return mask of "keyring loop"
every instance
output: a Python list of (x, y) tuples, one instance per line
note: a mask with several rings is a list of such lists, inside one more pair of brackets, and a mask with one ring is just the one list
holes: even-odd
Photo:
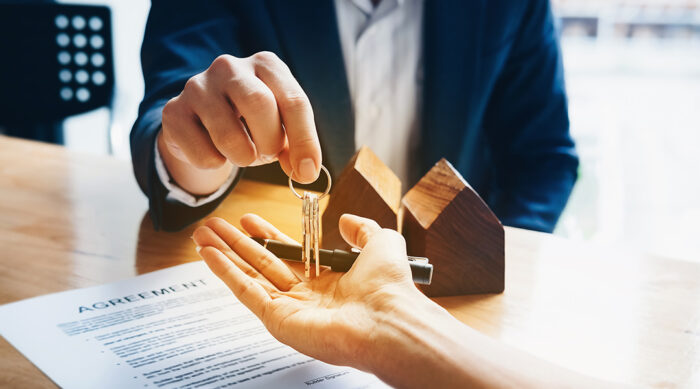
[[(319, 200), (325, 197), (329, 192), (331, 188), (332, 182), (331, 176), (329, 172), (326, 168), (325, 166), (321, 165), (321, 170), (324, 171), (327, 177), (328, 183), (324, 193), (318, 198)], [(303, 199), (303, 196), (302, 196), (295, 190), (293, 186), (293, 181), (292, 179), (293, 171), (292, 174), (289, 176), (288, 183), (290, 189), (299, 199)]]

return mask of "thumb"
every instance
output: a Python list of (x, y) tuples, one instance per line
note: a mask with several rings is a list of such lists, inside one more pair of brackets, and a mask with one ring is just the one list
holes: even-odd
[(381, 230), (381, 227), (373, 220), (349, 214), (343, 214), (339, 221), (339, 228), (341, 235), (345, 241), (353, 247), (361, 249), (366, 245), (370, 237), (376, 232)]

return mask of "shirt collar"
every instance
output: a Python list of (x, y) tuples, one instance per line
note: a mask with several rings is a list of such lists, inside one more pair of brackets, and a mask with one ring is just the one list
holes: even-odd
[(398, 7), (402, 6), (406, 0), (381, 0), (376, 10), (371, 0), (346, 0), (348, 1), (356, 6), (360, 10), (368, 16), (371, 16), (372, 14), (380, 9), (384, 9), (388, 11)]

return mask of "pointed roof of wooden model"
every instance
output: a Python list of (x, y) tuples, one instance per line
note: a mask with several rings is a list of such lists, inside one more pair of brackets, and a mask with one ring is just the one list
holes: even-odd
[[(400, 191), (401, 185), (400, 180), (367, 146), (362, 146), (349, 162), (345, 169), (353, 169), (359, 173), (376, 191), (382, 199), (395, 213), (399, 211), (401, 195)], [(344, 176), (347, 171), (343, 171), (340, 177)]]
[[(492, 214), (494, 219), (498, 220), (481, 198), (454, 167), (447, 160), (443, 158), (435, 164), (427, 174), (404, 196), (403, 205), (409, 210), (424, 229), (428, 229), (442, 213), (442, 212), (456, 197), (462, 193), (468, 194), (476, 204), (481, 204), (488, 212)], [(430, 202), (422, 201), (422, 199), (431, 198)]]

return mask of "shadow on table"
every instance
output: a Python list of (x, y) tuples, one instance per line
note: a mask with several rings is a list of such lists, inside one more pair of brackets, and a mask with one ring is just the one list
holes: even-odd
[(135, 267), (138, 274), (142, 274), (184, 263), (195, 261), (200, 259), (195, 249), (195, 245), (191, 238), (192, 234), (198, 223), (190, 226), (181, 231), (175, 232), (163, 232), (154, 230), (152, 221), (147, 211), (143, 217), (140, 224), (137, 241), (135, 259)]

